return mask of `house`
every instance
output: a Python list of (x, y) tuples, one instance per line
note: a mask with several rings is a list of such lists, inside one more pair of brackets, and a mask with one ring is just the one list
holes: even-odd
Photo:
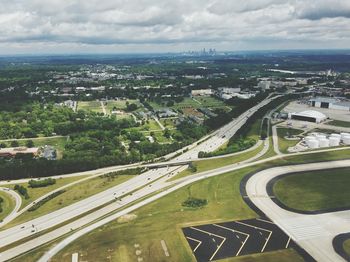
[(18, 154), (32, 154), (34, 158), (35, 157), (39, 155), (39, 148), (35, 148), (19, 147), (13, 147), (9, 148), (1, 148), (0, 151), (0, 157), (14, 157)]

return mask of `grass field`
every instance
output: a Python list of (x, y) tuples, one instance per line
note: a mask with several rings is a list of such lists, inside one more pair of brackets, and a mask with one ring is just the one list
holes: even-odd
[[(29, 199), (24, 199), (23, 195), (22, 197), (22, 203), (21, 208), (25, 207), (26, 206), (30, 203), (34, 201), (38, 198), (56, 189), (73, 182), (83, 178), (85, 176), (79, 176), (75, 177), (71, 177), (56, 179), (56, 184), (45, 187), (37, 188), (32, 188), (28, 187), (28, 183), (18, 183), (18, 185), (21, 185), (27, 188), (27, 191), (30, 197)], [(15, 184), (7, 185), (8, 187), (13, 189), (14, 185), (17, 183), (13, 183)]]
[(279, 148), (282, 153), (288, 153), (288, 148), (291, 147), (295, 146), (300, 140), (291, 140), (285, 139), (285, 136), (291, 135), (290, 136), (298, 135), (304, 132), (303, 131), (303, 130), (288, 128), (277, 128), (278, 140)]
[(274, 191), (278, 199), (287, 206), (300, 210), (305, 210), (310, 211), (334, 208), (349, 207), (350, 191), (347, 189), (350, 182), (350, 168), (345, 168), (343, 169), (338, 169), (315, 171), (295, 174), (279, 179), (274, 186)]
[(350, 122), (337, 120), (333, 120), (333, 121), (327, 123), (327, 124), (337, 126), (343, 127), (347, 127), (350, 128)]
[(177, 119), (173, 118), (175, 119), (171, 118), (170, 119), (168, 118), (164, 118), (166, 119), (161, 119), (159, 120), (165, 128), (172, 129), (176, 127), (176, 123)]
[(78, 101), (78, 105), (77, 109), (80, 110), (90, 111), (98, 113), (103, 113), (102, 106), (101, 108), (101, 103), (98, 101)]
[(14, 198), (8, 194), (4, 192), (0, 191), (0, 196), (3, 200), (4, 201), (0, 204), (2, 208), (2, 212), (0, 212), (0, 221), (2, 220), (11, 213), (11, 212), (15, 207), (16, 203)]
[(169, 180), (175, 180), (179, 178), (185, 177), (193, 174), (202, 172), (210, 170), (229, 165), (237, 163), (250, 158), (254, 156), (262, 150), (263, 146), (264, 145), (260, 145), (257, 149), (247, 152), (235, 155), (236, 156), (230, 156), (222, 158), (204, 160), (196, 161), (193, 162), (193, 165), (195, 165), (197, 169), (197, 172), (192, 172), (189, 168), (180, 173), (171, 179)]
[(202, 104), (202, 107), (213, 107), (217, 108), (220, 107), (224, 107), (226, 106), (224, 102), (214, 97), (208, 96), (205, 96), (201, 97), (194, 98)]
[[(15, 225), (43, 215), (48, 213), (59, 209), (72, 204), (93, 195), (124, 182), (133, 177), (132, 175), (122, 175), (124, 176), (119, 176), (113, 179), (97, 177), (72, 186), (65, 189), (66, 192), (51, 200), (36, 210), (32, 212), (25, 212), (13, 221), (7, 225), (7, 227)], [(49, 192), (53, 190), (53, 186), (45, 188), (40, 189), (35, 193), (42, 192), (39, 194), (44, 195), (43, 191), (45, 190)], [(30, 196), (33, 195), (36, 189), (29, 189), (28, 192)], [(29, 202), (33, 201), (36, 198), (32, 198)], [(55, 188), (58, 187), (56, 182)]]
[[(243, 201), (239, 192), (239, 185), (241, 180), (246, 174), (277, 165), (286, 164), (294, 164), (327, 160), (350, 158), (350, 149), (340, 151), (287, 157), (257, 166), (247, 168), (201, 181), (177, 191), (155, 202), (136, 211), (137, 218), (127, 223), (111, 223), (81, 238), (69, 246), (55, 257), (54, 261), (71, 261), (71, 253), (78, 252), (86, 261), (137, 261), (134, 244), (140, 244), (144, 261), (195, 261), (180, 230), (184, 225), (201, 224), (208, 222), (251, 218), (257, 216)], [(303, 261), (295, 251), (291, 250), (280, 251), (228, 259), (221, 261), (230, 262), (246, 262), (250, 261), (273, 262), (286, 262)], [(181, 203), (189, 196), (206, 198), (209, 202), (208, 206), (201, 209), (190, 210), (182, 208)], [(14, 260), (18, 262), (34, 262), (48, 249), (47, 245)], [(159, 243), (162, 238), (166, 241), (171, 257), (167, 260)]]
[(134, 103), (135, 104), (139, 106), (140, 108), (141, 104), (138, 100), (133, 100), (129, 99), (131, 100), (111, 100), (104, 102), (106, 103), (105, 106), (107, 113), (109, 114), (113, 109), (115, 107), (119, 110), (125, 110), (126, 108), (126, 103), (128, 102), (130, 104)]
[(349, 256), (350, 256), (350, 239), (349, 239), (347, 240), (343, 243), (343, 245), (344, 249)]
[[(251, 218), (257, 217), (255, 213), (247, 206), (240, 196), (239, 185), (243, 176), (255, 168), (246, 168), (246, 169), (204, 180), (176, 191), (153, 203), (141, 208), (135, 212), (136, 219), (126, 223), (111, 223), (81, 238), (56, 256), (52, 261), (70, 261), (72, 252), (79, 252), (86, 259), (90, 261), (102, 261), (109, 257), (111, 261), (137, 261), (134, 244), (139, 244), (142, 252), (143, 261), (195, 261), (187, 243), (181, 231), (182, 227), (190, 225), (212, 222), (227, 221)], [(280, 261), (282, 260), (270, 260), (271, 256), (278, 259), (280, 255), (285, 255), (286, 261), (301, 261), (296, 253), (286, 250), (277, 254), (269, 254), (249, 256), (226, 261), (248, 261), (256, 257), (260, 258), (260, 261)], [(207, 199), (209, 204), (203, 208), (197, 209), (185, 208), (181, 205), (189, 196)], [(165, 240), (171, 257), (167, 260), (160, 244), (160, 240)]]

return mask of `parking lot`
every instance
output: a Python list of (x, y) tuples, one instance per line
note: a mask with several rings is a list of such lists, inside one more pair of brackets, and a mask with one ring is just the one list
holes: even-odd
[(289, 248), (293, 243), (287, 235), (273, 223), (264, 219), (251, 219), (249, 220), (237, 221), (214, 224), (210, 224), (183, 228), (183, 232), (190, 246), (192, 251), (198, 262), (202, 262), (216, 260), (231, 257), (247, 255), (251, 254), (271, 251)]

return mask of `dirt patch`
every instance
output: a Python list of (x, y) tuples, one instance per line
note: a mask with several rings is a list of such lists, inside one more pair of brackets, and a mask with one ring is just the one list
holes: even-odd
[(135, 220), (137, 217), (137, 215), (133, 214), (128, 214), (124, 215), (118, 218), (117, 222), (120, 223), (125, 223)]

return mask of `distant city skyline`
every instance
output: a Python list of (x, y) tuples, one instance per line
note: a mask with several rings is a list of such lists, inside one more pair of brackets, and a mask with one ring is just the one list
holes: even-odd
[(65, 54), (94, 53), (98, 54), (113, 53), (151, 53), (182, 52), (190, 50), (198, 51), (204, 48), (214, 48), (219, 51), (270, 50), (315, 49), (345, 49), (350, 47), (350, 2), (346, 0), (246, 0), (233, 1), (213, 0), (172, 1), (166, 0), (92, 0), (88, 1), (74, 0), (18, 0), (10, 1), (0, 0), (0, 54)]

